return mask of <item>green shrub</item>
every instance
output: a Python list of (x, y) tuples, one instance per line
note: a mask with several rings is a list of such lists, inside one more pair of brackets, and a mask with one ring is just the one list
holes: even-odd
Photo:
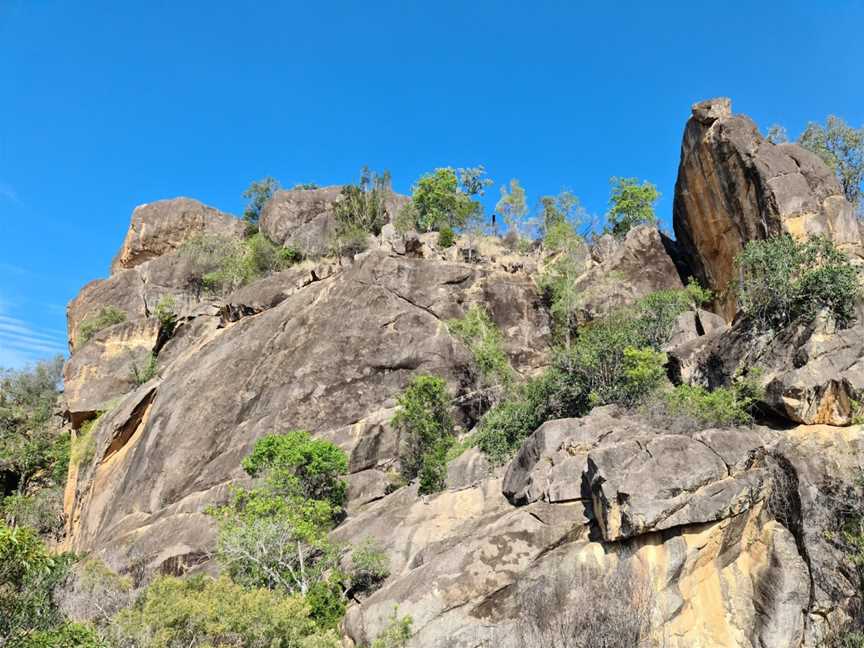
[(55, 554), (49, 551), (33, 530), (25, 527), (11, 527), (0, 520), (0, 638), (10, 638), (9, 644), (14, 645), (34, 631), (53, 630), (65, 620), (55, 600), (55, 591), (66, 577), (72, 558), (70, 554)]
[(399, 407), (391, 422), (400, 436), (400, 470), (405, 479), (412, 480), (417, 477), (421, 477), (420, 494), (435, 492), (443, 489), (446, 475), (446, 459), (447, 451), (453, 442), (453, 422), (449, 412), (450, 400), (444, 379), (432, 376), (423, 375), (415, 377), (398, 399)]
[(438, 241), (438, 246), (442, 248), (448, 248), (454, 245), (455, 241), (455, 235), (451, 227), (448, 225), (443, 227), (439, 230)]
[(16, 371), (0, 369), (0, 464), (4, 471), (16, 476), (18, 493), (30, 492), (33, 481), (47, 477), (57, 485), (65, 484), (69, 453), (69, 434), (60, 430), (56, 424), (54, 413), (58, 397), (63, 364), (63, 357), (59, 356), (49, 361), (42, 361), (31, 367)]
[(109, 648), (108, 644), (103, 641), (95, 629), (85, 624), (65, 622), (57, 627), (47, 630), (39, 630), (29, 633), (25, 636), (18, 639), (14, 639), (8, 644), (9, 648)]
[(248, 587), (261, 587), (305, 594), (314, 586), (328, 578), (338, 566), (338, 554), (327, 534), (341, 514), (346, 492), (343, 476), (347, 471), (347, 458), (342, 450), (327, 441), (311, 439), (307, 432), (295, 431), (282, 435), (271, 435), (258, 440), (252, 452), (244, 461), (243, 466), (250, 476), (259, 478), (258, 485), (251, 489), (235, 489), (228, 504), (208, 511), (219, 523), (217, 557), (229, 575), (237, 582)]
[(177, 648), (184, 646), (235, 648), (239, 646), (266, 646), (270, 648), (338, 648), (340, 644), (334, 631), (322, 631), (311, 615), (310, 605), (303, 597), (283, 594), (263, 589), (245, 589), (224, 577), (214, 580), (204, 576), (187, 578), (163, 577), (153, 581), (135, 605), (118, 613), (111, 626), (112, 638), (117, 645), (145, 646), (149, 648)]
[(855, 317), (855, 302), (859, 295), (858, 271), (844, 254), (826, 237), (816, 237), (800, 243), (786, 233), (769, 239), (749, 242), (737, 259), (741, 280), (738, 293), (740, 308), (758, 328), (765, 330), (779, 330), (797, 320), (810, 321), (822, 310), (826, 310), (841, 328), (849, 325)]
[(626, 178), (614, 177), (610, 179), (611, 186), (610, 207), (607, 213), (608, 230), (616, 237), (623, 237), (635, 226), (643, 224), (656, 224), (657, 218), (654, 209), (654, 205), (661, 195), (652, 183), (645, 181), (640, 185), (636, 178)]
[(364, 592), (371, 592), (379, 588), (381, 584), (390, 574), (388, 557), (373, 538), (366, 538), (351, 551), (351, 569), (350, 573), (351, 587), (355, 593)]
[(176, 301), (173, 295), (167, 294), (161, 297), (154, 308), (153, 315), (159, 322), (161, 328), (166, 330), (170, 333), (173, 329), (176, 323), (177, 317), (176, 308)]
[(147, 358), (145, 365), (141, 368), (133, 361), (131, 369), (133, 383), (139, 386), (147, 382), (156, 376), (158, 367), (157, 364), (158, 362), (156, 354), (150, 353)]
[(447, 322), (448, 331), (466, 345), (472, 354), (480, 379), (480, 387), (509, 387), (513, 381), (513, 371), (503, 347), (504, 341), (503, 336), (483, 305), (476, 305), (471, 306), (461, 319), (452, 319)]
[(42, 488), (31, 494), (16, 493), (0, 500), (0, 510), (5, 521), (11, 526), (22, 526), (31, 528), (43, 535), (59, 536), (63, 529), (63, 496), (62, 489), (58, 486), (53, 488)]
[(352, 255), (364, 251), (368, 246), (368, 235), (379, 235), (387, 220), (385, 202), (387, 197), (391, 192), (391, 177), (388, 171), (379, 175), (364, 167), (362, 171), (359, 184), (343, 186), (339, 200), (333, 206), (336, 228), (333, 246), (335, 255)]
[(347, 490), (347, 484), (343, 477), (348, 471), (348, 460), (344, 451), (329, 441), (312, 438), (307, 431), (294, 430), (284, 434), (268, 435), (261, 438), (256, 442), (252, 452), (242, 462), (244, 470), (252, 477), (268, 475), (271, 484), (277, 492), (318, 500), (326, 500), (335, 510), (344, 506)]
[(70, 462), (81, 469), (90, 464), (94, 457), (96, 448), (96, 442), (94, 431), (102, 414), (100, 412), (96, 417), (83, 423), (77, 432), (71, 443), (70, 456)]
[(116, 324), (124, 322), (127, 318), (127, 314), (123, 311), (113, 306), (108, 305), (100, 308), (96, 313), (92, 313), (85, 317), (79, 325), (76, 342), (76, 346), (80, 347), (87, 343), (97, 332)]
[(311, 190), (318, 189), (319, 185), (315, 183), (299, 183), (294, 185), (293, 190)]
[(397, 220), (397, 229), (404, 231), (415, 229), (420, 232), (439, 231), (446, 226), (452, 229), (465, 227), (478, 210), (480, 204), (471, 198), (476, 193), (480, 193), (487, 182), (479, 177), (483, 174), (482, 167), (472, 170), (460, 170), (460, 172), (471, 172), (475, 175), (460, 173), (461, 183), (454, 168), (444, 167), (424, 175), (416, 182), (412, 189), (412, 201), (409, 206), (402, 209)]
[(371, 648), (405, 648), (410, 640), (412, 635), (413, 618), (407, 615), (399, 618), (398, 613), (398, 607), (394, 607), (393, 613), (387, 626), (376, 638), (373, 642)]
[(671, 390), (660, 395), (658, 401), (652, 405), (653, 412), (667, 418), (677, 419), (683, 422), (691, 429), (701, 429), (750, 424), (753, 419), (752, 413), (757, 401), (762, 396), (762, 391), (758, 384), (758, 372), (748, 378), (736, 380), (732, 387), (721, 387), (709, 390), (701, 386), (680, 385)]
[(257, 279), (288, 268), (299, 260), (299, 252), (293, 248), (284, 248), (275, 244), (263, 234), (258, 232), (242, 240), (223, 235), (203, 234), (187, 241), (180, 249), (180, 254), (192, 262), (204, 288), (218, 294), (223, 294), (237, 289)]

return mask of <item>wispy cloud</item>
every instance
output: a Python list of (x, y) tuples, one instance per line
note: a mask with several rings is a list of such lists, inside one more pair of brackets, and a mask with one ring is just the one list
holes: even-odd
[[(65, 336), (62, 332), (34, 327), (23, 320), (6, 315), (0, 313), (0, 366), (13, 367), (19, 367), (45, 357), (67, 353)], [(4, 305), (0, 303), (0, 311)]]

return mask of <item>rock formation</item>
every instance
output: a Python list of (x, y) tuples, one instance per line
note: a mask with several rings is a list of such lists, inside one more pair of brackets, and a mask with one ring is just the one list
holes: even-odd
[(764, 238), (786, 232), (798, 238), (824, 234), (849, 253), (862, 253), (861, 237), (852, 206), (846, 200), (834, 175), (817, 156), (794, 144), (774, 144), (764, 139), (748, 116), (732, 114), (730, 99), (718, 98), (695, 104), (684, 132), (673, 210), (674, 232), (694, 275), (707, 287), (718, 293), (717, 310), (729, 320), (735, 315), (735, 259), (747, 241)]
[[(399, 437), (390, 424), (399, 392), (420, 372), (445, 378), (463, 431), (476, 424), (471, 355), (445, 324), (480, 303), (503, 332), (505, 352), (520, 378), (534, 375), (549, 364), (550, 320), (535, 279), (549, 260), (540, 250), (521, 255), (494, 241), (467, 242), (442, 250), (435, 234), (401, 236), (388, 224), (367, 251), (348, 259), (313, 258), (221, 296), (202, 290), (194, 268), (178, 249), (202, 231), (240, 238), (241, 222), (186, 198), (138, 207), (109, 278), (87, 284), (67, 309), (71, 356), (66, 367), (66, 410), (76, 428), (93, 419), (94, 460), (71, 468), (66, 499), (68, 547), (94, 553), (122, 572), (134, 566), (165, 574), (216, 568), (211, 559), (216, 527), (204, 509), (225, 500), (230, 486), (245, 478), (240, 462), (261, 435), (300, 428), (338, 444), (349, 456), (349, 515), (332, 533), (341, 542), (375, 538), (389, 556), (390, 576), (379, 591), (350, 604), (342, 629), (347, 645), (368, 645), (386, 625), (395, 605), (414, 620), (411, 647), (513, 646), (527, 594), (546, 591), (560, 577), (593, 572), (595, 580), (570, 586), (604, 588), (604, 575), (619, 568), (650, 585), (656, 638), (668, 647), (818, 647), (827, 629), (844, 621), (860, 595), (854, 565), (830, 541), (838, 483), (852, 484), (864, 462), (864, 430), (853, 422), (853, 402), (864, 388), (862, 325), (838, 333), (821, 319), (773, 338), (748, 335), (709, 311), (691, 311), (678, 318), (668, 350), (672, 380), (715, 387), (756, 362), (766, 368), (763, 424), (677, 433), (645, 413), (600, 406), (581, 419), (548, 420), (530, 435), (510, 463), (497, 467), (475, 448), (449, 463), (445, 491), (421, 498), (415, 484), (394, 489), (388, 474), (398, 462)], [(824, 233), (853, 253), (860, 249), (858, 230), (831, 174), (800, 147), (766, 143), (748, 118), (731, 114), (728, 99), (697, 104), (686, 128), (675, 200), (675, 243), (647, 225), (633, 229), (623, 241), (604, 236), (582, 254), (585, 272), (576, 280), (586, 322), (657, 290), (683, 287), (681, 278), (692, 273), (721, 294), (716, 308), (729, 320), (734, 313), (734, 258), (746, 242), (781, 232), (802, 236)], [(260, 230), (277, 244), (326, 251), (339, 187), (278, 192), (263, 210)], [(106, 305), (122, 310), (127, 319), (95, 334), (86, 344), (74, 344), (83, 320)], [(153, 317), (155, 305), (166, 294), (176, 301), (176, 324), (168, 334)], [(138, 385), (129, 369), (155, 353), (156, 374)], [(393, 195), (386, 205), (391, 218), (406, 198)]]

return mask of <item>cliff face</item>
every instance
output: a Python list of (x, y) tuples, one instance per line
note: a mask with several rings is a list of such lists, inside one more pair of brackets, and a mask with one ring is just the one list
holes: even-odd
[[(420, 498), (415, 484), (392, 491), (387, 472), (397, 464), (399, 438), (390, 425), (398, 393), (419, 373), (444, 377), (465, 430), (477, 422), (469, 351), (444, 325), (476, 304), (484, 305), (504, 335), (506, 354), (521, 376), (531, 376), (549, 363), (550, 319), (535, 280), (546, 260), (541, 253), (515, 254), (493, 242), (469, 254), (464, 240), (449, 250), (437, 247), (437, 234), (401, 238), (386, 226), (367, 251), (351, 259), (308, 261), (218, 297), (202, 289), (191, 261), (179, 248), (201, 232), (240, 239), (239, 222), (191, 200), (177, 198), (137, 209), (110, 277), (87, 285), (68, 308), (69, 341), (76, 340), (83, 320), (107, 305), (126, 312), (126, 320), (101, 330), (86, 344), (74, 345), (66, 370), (66, 409), (81, 435), (92, 418), (94, 459), (71, 470), (66, 499), (67, 545), (80, 552), (95, 552), (120, 571), (136, 567), (171, 573), (210, 568), (216, 529), (204, 509), (225, 500), (230, 485), (245, 478), (239, 463), (261, 435), (300, 428), (339, 444), (349, 455), (349, 517), (332, 533), (338, 541), (357, 542), (371, 535), (388, 552), (391, 575), (380, 590), (350, 607), (343, 628), (347, 643), (363, 645), (383, 630), (396, 604), (414, 619), (412, 646), (518, 645), (518, 625), (538, 587), (554, 609), (553, 583), (570, 576), (568, 589), (601, 594), (609, 574), (622, 567), (650, 582), (653, 627), (666, 646), (817, 646), (826, 627), (841, 621), (858, 594), (853, 569), (827, 538), (834, 483), (854, 481), (864, 459), (864, 432), (853, 421), (849, 402), (864, 386), (856, 372), (864, 348), (828, 329), (773, 342), (744, 340), (717, 316), (701, 311), (682, 318), (669, 350), (676, 381), (722, 385), (756, 349), (770, 367), (763, 405), (785, 419), (784, 427), (719, 428), (686, 435), (614, 406), (596, 408), (585, 418), (548, 421), (532, 434), (509, 465), (494, 467), (474, 448), (449, 464), (446, 491)], [(747, 118), (730, 115), (727, 102), (696, 105), (685, 134), (675, 205), (677, 247), (651, 228), (639, 227), (620, 242), (604, 238), (584, 255), (584, 273), (576, 279), (584, 322), (658, 290), (681, 287), (682, 256), (712, 288), (728, 287), (734, 255), (748, 241), (785, 230), (799, 236), (825, 232), (854, 252), (860, 242), (827, 170), (798, 148), (766, 144)], [(262, 230), (279, 245), (320, 244), (332, 227), (332, 204), (340, 192), (327, 189), (278, 193), (262, 214)], [(156, 304), (168, 294), (175, 304), (176, 322), (169, 330), (154, 318)], [(132, 375), (152, 356), (156, 373), (141, 384)], [(718, 306), (728, 317), (735, 302), (725, 295)], [(391, 215), (406, 198), (394, 195), (387, 205)], [(726, 364), (705, 361), (720, 354)]]
[(861, 238), (853, 208), (846, 200), (834, 175), (817, 156), (794, 144), (774, 144), (765, 140), (749, 117), (732, 114), (730, 99), (720, 98), (695, 104), (684, 133), (673, 210), (674, 231), (694, 274), (706, 286), (719, 294), (716, 309), (730, 321), (734, 315), (736, 278), (734, 260), (747, 241), (766, 238), (784, 232), (799, 238), (820, 235), (828, 236), (842, 249), (854, 255), (862, 254)]

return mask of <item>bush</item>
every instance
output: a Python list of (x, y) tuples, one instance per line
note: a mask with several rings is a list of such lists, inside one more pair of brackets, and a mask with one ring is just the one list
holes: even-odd
[(153, 582), (134, 606), (120, 612), (115, 618), (111, 628), (112, 638), (117, 645), (145, 648), (175, 648), (190, 646), (235, 648), (241, 646), (252, 648), (337, 648), (340, 644), (334, 631), (322, 631), (311, 616), (310, 606), (302, 597), (285, 595), (264, 589), (245, 589), (224, 577), (214, 580), (204, 576), (189, 578), (162, 577)]
[(855, 302), (859, 296), (858, 271), (844, 254), (826, 237), (816, 237), (800, 243), (787, 234), (768, 239), (749, 242), (737, 259), (741, 280), (738, 293), (740, 308), (756, 327), (763, 330), (780, 330), (795, 321), (812, 321), (821, 310), (827, 311), (841, 328), (848, 327), (855, 317)]
[(18, 526), (29, 527), (44, 536), (52, 536), (56, 538), (62, 535), (64, 522), (63, 513), (63, 495), (61, 486), (50, 488), (42, 488), (31, 494), (16, 493), (0, 500), (0, 510), (7, 524), (11, 526)]
[(750, 424), (753, 420), (753, 411), (763, 391), (758, 383), (759, 372), (751, 372), (750, 377), (737, 379), (731, 387), (721, 387), (709, 390), (701, 386), (681, 385), (659, 395), (648, 407), (651, 416), (660, 418), (658, 424), (670, 429), (679, 429), (683, 432), (718, 427)]
[(11, 527), (0, 520), (0, 644), (5, 638), (11, 646), (22, 640), (34, 631), (51, 630), (62, 624), (64, 619), (55, 599), (55, 591), (65, 578), (72, 559), (70, 554), (52, 554), (33, 530), (23, 527)]
[(404, 231), (415, 229), (420, 232), (439, 231), (444, 227), (457, 228), (465, 227), (472, 215), (477, 211), (479, 203), (471, 199), (476, 182), (481, 182), (479, 194), (486, 183), (478, 177), (482, 174), (482, 170), (472, 178), (463, 174), (463, 184), (462, 188), (455, 169), (445, 167), (424, 175), (416, 182), (412, 189), (412, 201), (409, 207), (403, 209), (398, 219), (399, 230)]
[(228, 505), (208, 511), (219, 523), (217, 557), (229, 575), (237, 582), (249, 587), (261, 587), (305, 594), (337, 568), (337, 549), (328, 540), (327, 533), (341, 514), (347, 486), (342, 476), (347, 472), (347, 458), (342, 450), (327, 441), (311, 439), (306, 432), (294, 431), (284, 435), (271, 435), (258, 440), (250, 456), (243, 461), (244, 468), (251, 476), (260, 478), (260, 485), (252, 489), (235, 489)]
[(297, 495), (307, 499), (326, 500), (335, 510), (344, 506), (347, 490), (347, 483), (342, 477), (347, 474), (348, 462), (345, 452), (329, 441), (311, 438), (308, 432), (295, 430), (282, 434), (264, 436), (256, 442), (252, 452), (241, 462), (244, 469), (252, 478), (266, 473), (275, 491), (289, 495)]
[(410, 480), (421, 476), (420, 493), (424, 494), (443, 490), (446, 473), (446, 459), (447, 451), (453, 442), (453, 422), (449, 412), (449, 398), (444, 380), (435, 376), (422, 375), (415, 377), (398, 399), (399, 407), (392, 422), (400, 437), (400, 471), (405, 479)]
[(173, 330), (177, 320), (176, 303), (174, 296), (170, 294), (166, 294), (160, 298), (153, 312), (153, 316), (159, 321), (161, 329), (165, 330), (170, 334)]
[(388, 557), (373, 538), (367, 538), (351, 551), (351, 569), (350, 574), (351, 588), (354, 593), (371, 592), (379, 588), (381, 584), (390, 574)]
[(48, 630), (39, 630), (29, 633), (25, 636), (8, 644), (9, 648), (109, 648), (94, 629), (84, 624), (66, 622), (55, 628)]
[[(35, 366), (16, 371), (0, 370), (0, 468), (12, 478), (9, 487), (21, 494), (28, 492), (35, 481), (50, 479), (54, 484), (61, 485), (65, 483), (69, 457), (69, 435), (59, 429), (54, 418), (54, 412), (58, 397), (63, 364), (63, 358), (58, 356), (52, 360), (39, 362)], [(5, 494), (0, 489), (0, 499)]]
[(483, 306), (474, 304), (461, 319), (452, 319), (447, 322), (448, 331), (467, 346), (473, 357), (480, 380), (480, 388), (488, 388), (509, 387), (513, 381), (513, 371), (503, 347), (504, 339), (499, 329)]
[(72, 441), (70, 452), (70, 462), (75, 465), (80, 469), (89, 464), (94, 458), (96, 446), (96, 441), (94, 433), (94, 429), (98, 423), (101, 413), (96, 418), (88, 420), (82, 424)]
[(98, 332), (113, 325), (125, 322), (127, 318), (127, 314), (123, 311), (113, 306), (102, 306), (96, 313), (89, 314), (79, 325), (76, 343), (77, 347), (83, 346)]
[(613, 235), (620, 238), (626, 235), (633, 227), (643, 224), (653, 224), (657, 222), (654, 205), (661, 195), (652, 183), (645, 181), (640, 185), (636, 178), (628, 178), (612, 177), (610, 181), (611, 187), (610, 208), (607, 213), (608, 229)]
[(133, 361), (131, 369), (132, 377), (133, 382), (138, 386), (142, 385), (155, 377), (157, 373), (158, 363), (157, 356), (151, 352), (147, 358), (146, 364), (141, 368)]
[(237, 289), (257, 279), (288, 268), (299, 260), (299, 254), (295, 249), (278, 246), (261, 233), (256, 233), (242, 240), (223, 235), (203, 234), (195, 237), (184, 243), (180, 250), (180, 254), (192, 262), (204, 288), (218, 294), (224, 294)]
[(399, 618), (398, 613), (398, 608), (395, 606), (387, 627), (376, 637), (372, 644), (372, 648), (405, 648), (410, 640), (412, 635), (413, 618), (407, 615)]
[(340, 197), (333, 208), (336, 225), (335, 237), (333, 245), (335, 255), (352, 255), (364, 251), (368, 246), (368, 238), (370, 234), (376, 236), (380, 234), (382, 227), (387, 223), (387, 215), (384, 202), (391, 191), (391, 177), (388, 171), (379, 175), (364, 167), (358, 185), (345, 185), (342, 189)]
[(443, 227), (439, 230), (438, 241), (438, 246), (444, 248), (448, 248), (454, 245), (455, 241), (455, 235), (451, 227), (448, 225)]

